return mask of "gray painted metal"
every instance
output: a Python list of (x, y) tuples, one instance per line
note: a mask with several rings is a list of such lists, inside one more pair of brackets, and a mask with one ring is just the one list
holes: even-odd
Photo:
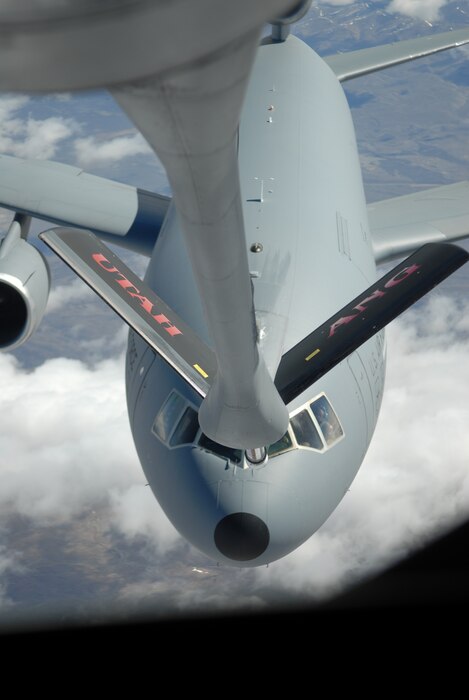
[(396, 65), (423, 57), (442, 51), (461, 46), (469, 42), (469, 27), (462, 29), (393, 43), (325, 57), (324, 59), (334, 72), (339, 80), (343, 82), (355, 78)]
[[(377, 278), (353, 127), (346, 98), (332, 71), (302, 42), (291, 36), (284, 42), (260, 47), (247, 92), (239, 133), (239, 161), (249, 267), (254, 290), (256, 321), (262, 349), (270, 370), (275, 371), (281, 355)], [(222, 563), (240, 566), (260, 566), (285, 555), (307, 539), (335, 509), (356, 474), (373, 433), (384, 382), (383, 340), (382, 333), (360, 348), (362, 372), (355, 375), (347, 361), (342, 362), (288, 407), (291, 413), (323, 391), (328, 396), (343, 426), (346, 437), (324, 453), (297, 449), (266, 460), (258, 466), (244, 462), (238, 466), (223, 457), (193, 445), (169, 449), (151, 432), (154, 419), (170, 392), (174, 389), (197, 409), (201, 399), (155, 357), (151, 364), (141, 341), (130, 334), (127, 370), (127, 381), (132, 431), (139, 456), (151, 489), (177, 529), (198, 548)], [(172, 306), (206, 341), (210, 337), (177, 215), (170, 209), (145, 277), (148, 284)], [(269, 546), (261, 556), (246, 562), (232, 561), (217, 550), (213, 532), (223, 516), (246, 511), (260, 518), (270, 530)], [(252, 243), (262, 242), (262, 252), (250, 252)], [(348, 244), (345, 248), (339, 233), (346, 228)], [(339, 232), (337, 211), (342, 221)]]
[(70, 225), (91, 230), (105, 240), (146, 255), (150, 257), (170, 202), (168, 197), (138, 189), (134, 187), (89, 174), (77, 167), (49, 161), (23, 159), (0, 155), (0, 206), (57, 224)]
[(46, 308), (50, 287), (50, 275), (45, 259), (38, 250), (23, 239), (20, 223), (14, 220), (0, 246), (0, 284), (4, 285), (17, 293), (23, 302), (25, 310), (25, 323), (16, 336), (0, 346), (0, 351), (10, 351), (22, 345), (35, 331), (43, 317)]
[[(342, 88), (321, 58), (296, 37), (291, 36), (281, 45), (265, 45), (260, 48), (256, 68), (250, 83), (240, 129), (240, 168), (248, 249), (255, 240), (263, 244), (262, 253), (248, 253), (261, 346), (269, 368), (275, 373), (282, 355), (336, 312), (376, 279), (369, 238), (364, 235), (369, 229), (353, 124)], [(339, 213), (342, 221), (347, 223), (348, 253), (344, 252), (337, 223)], [(338, 168), (334, 154), (340, 154), (348, 168)], [(307, 79), (317, 80), (319, 93), (308, 85)], [(347, 284), (340, 283), (336, 280), (347, 280)]]
[(39, 237), (73, 270), (138, 334), (204, 398), (207, 393), (209, 384), (216, 372), (216, 362), (214, 354), (180, 318), (141, 280), (125, 265), (121, 259), (99, 241), (91, 232), (68, 228), (57, 228), (41, 233)]
[(288, 415), (258, 348), (251, 281), (249, 276), (237, 160), (239, 114), (258, 43), (258, 31), (255, 30), (203, 63), (197, 63), (167, 78), (150, 78), (112, 89), (112, 95), (133, 120), (156, 152), (166, 168), (185, 241), (217, 358), (218, 371), (199, 412), (199, 421), (205, 433), (212, 439), (223, 444), (243, 449), (261, 447), (282, 437), (287, 427)]
[(368, 205), (368, 213), (372, 235), (373, 249), (376, 262), (382, 264), (412, 252), (425, 243), (444, 241), (455, 241), (469, 237), (469, 181), (463, 181), (458, 183), (429, 189), (395, 198), (379, 201)]
[(14, 0), (2, 0), (0, 7), (0, 89), (32, 92), (90, 88), (130, 81), (142, 76), (173, 71), (220, 50), (251, 30), (280, 15), (286, 14), (298, 4), (298, 0), (199, 0), (102, 0), (50, 0), (46, 2), (19, 3)]

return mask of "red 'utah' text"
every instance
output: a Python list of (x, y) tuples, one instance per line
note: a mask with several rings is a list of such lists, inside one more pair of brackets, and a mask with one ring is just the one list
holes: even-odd
[(161, 325), (168, 334), (172, 336), (183, 334), (164, 314), (160, 313), (153, 314), (154, 304), (147, 297), (141, 294), (139, 289), (122, 273), (101, 253), (95, 253), (92, 256), (96, 263), (107, 272), (114, 275), (114, 279), (131, 297), (136, 299), (141, 306), (157, 323)]

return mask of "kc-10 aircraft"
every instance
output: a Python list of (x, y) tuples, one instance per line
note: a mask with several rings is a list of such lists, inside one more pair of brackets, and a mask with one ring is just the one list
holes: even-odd
[[(27, 240), (30, 216), (55, 223), (39, 237), (130, 325), (125, 372), (128, 410), (135, 445), (149, 485), (171, 522), (194, 546), (222, 564), (257, 567), (287, 555), (310, 537), (337, 507), (359, 469), (374, 432), (382, 400), (386, 358), (384, 326), (467, 261), (467, 251), (449, 242), (469, 236), (469, 181), (366, 205), (352, 117), (341, 83), (392, 66), (469, 42), (469, 28), (321, 58), (289, 30), (308, 10), (312, 0), (239, 0), (109, 1), (96, 10), (94, 2), (70, 0), (21, 7), (9, 2), (0, 9), (0, 89), (39, 92), (106, 87), (149, 142), (165, 167), (172, 190), (172, 199), (98, 177), (68, 165), (0, 156), (0, 205), (16, 213), (0, 249), (0, 346), (8, 352), (29, 339), (46, 309), (50, 280), (43, 256)], [(149, 256), (145, 279), (139, 279), (105, 243), (114, 244)], [(401, 260), (389, 273), (377, 280), (376, 264)], [(272, 24), (271, 36), (260, 39), (264, 24)]]

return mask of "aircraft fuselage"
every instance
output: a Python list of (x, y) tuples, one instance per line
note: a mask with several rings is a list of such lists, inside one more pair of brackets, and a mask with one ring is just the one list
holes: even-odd
[[(267, 460), (258, 465), (247, 462), (243, 453), (216, 445), (202, 436), (195, 418), (202, 399), (137, 336), (130, 331), (126, 372), (128, 409), (133, 436), (144, 471), (155, 496), (178, 531), (195, 546), (221, 563), (251, 567), (271, 562), (291, 552), (314, 533), (334, 511), (358, 471), (373, 434), (381, 403), (385, 371), (384, 331), (380, 332), (289, 404), (290, 424), (288, 435), (273, 447)], [(281, 43), (266, 43), (260, 47), (245, 102), (239, 133), (239, 164), (250, 273), (253, 286), (259, 344), (272, 377), (283, 354), (377, 279), (354, 129), (346, 97), (334, 73), (318, 55), (296, 37)], [(171, 204), (144, 279), (210, 346), (207, 327), (175, 209)]]

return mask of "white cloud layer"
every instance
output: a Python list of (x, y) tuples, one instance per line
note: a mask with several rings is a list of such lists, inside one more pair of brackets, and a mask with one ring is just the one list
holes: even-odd
[(129, 156), (152, 153), (152, 150), (140, 133), (136, 133), (128, 136), (120, 136), (104, 141), (94, 136), (78, 139), (75, 141), (75, 149), (78, 162), (85, 167), (95, 164), (102, 164), (115, 162)]
[(113, 523), (130, 540), (138, 539), (143, 537), (148, 539), (160, 554), (168, 551), (180, 541), (180, 536), (171, 524), (162, 510), (155, 501), (154, 495), (149, 487), (142, 488), (141, 480), (125, 489), (114, 488), (111, 493), (111, 499)]
[(104, 498), (109, 488), (125, 487), (141, 477), (126, 423), (125, 404), (121, 362), (117, 360), (105, 360), (91, 369), (79, 361), (62, 358), (49, 360), (31, 372), (22, 370), (12, 355), (0, 355), (2, 429), (0, 439), (0, 454), (1, 476), (0, 503), (6, 507), (11, 504), (17, 513), (44, 522), (66, 521), (78, 513), (87, 505)]
[(446, 5), (448, 4), (449, 0), (393, 0), (386, 8), (388, 12), (395, 12), (429, 21), (434, 21), (438, 19), (440, 10)]
[[(386, 12), (394, 12), (421, 19), (431, 21), (437, 20), (439, 16), (439, 12), (444, 6), (448, 4), (449, 0), (392, 0), (386, 8)], [(354, 3), (363, 5), (363, 3), (357, 3), (356, 0), (329, 0), (325, 1), (320, 1), (318, 4), (341, 6), (349, 5)]]
[(26, 158), (50, 159), (54, 157), (60, 144), (75, 133), (78, 127), (73, 120), (59, 117), (49, 117), (45, 119), (36, 119), (30, 116), (24, 118), (18, 113), (29, 103), (29, 97), (21, 96), (6, 96), (0, 98), (0, 153)]
[(0, 508), (32, 519), (41, 525), (70, 522), (83, 511), (100, 503), (111, 504), (115, 526), (131, 537), (138, 536), (154, 536), (156, 549), (165, 550), (178, 536), (159, 508), (145, 482), (131, 437), (126, 408), (123, 357), (103, 360), (90, 367), (81, 361), (62, 358), (48, 360), (32, 371), (23, 370), (12, 355), (0, 354), (0, 413), (2, 420), (0, 435)]
[(80, 279), (78, 278), (67, 284), (56, 285), (51, 288), (47, 304), (47, 314), (51, 314), (65, 307), (71, 303), (79, 303), (95, 299), (95, 293)]

